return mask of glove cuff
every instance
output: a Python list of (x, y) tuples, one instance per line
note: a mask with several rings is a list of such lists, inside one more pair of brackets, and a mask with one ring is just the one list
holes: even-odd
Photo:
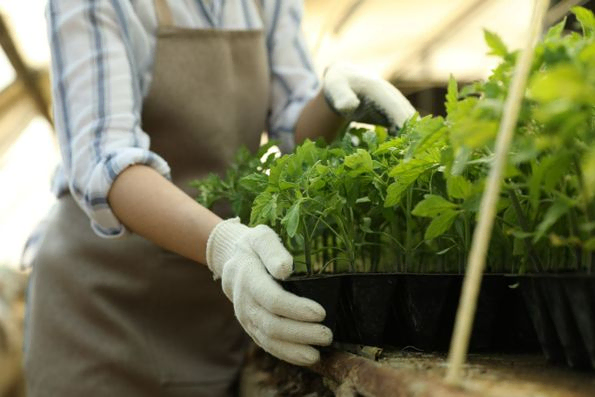
[(206, 254), (207, 265), (212, 272), (215, 279), (220, 278), (223, 266), (230, 258), (237, 243), (237, 240), (250, 228), (240, 223), (239, 217), (235, 217), (218, 223), (211, 232), (207, 241)]

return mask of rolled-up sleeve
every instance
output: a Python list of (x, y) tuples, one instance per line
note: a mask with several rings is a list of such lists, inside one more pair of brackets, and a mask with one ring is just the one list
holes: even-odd
[(71, 194), (90, 218), (94, 232), (103, 237), (117, 237), (126, 233), (126, 229), (113, 214), (107, 199), (112, 184), (118, 175), (131, 164), (143, 164), (151, 167), (164, 176), (170, 179), (170, 170), (167, 162), (149, 149), (149, 136), (141, 129), (140, 120), (142, 102), (138, 71), (133, 57), (127, 22), (131, 9), (130, 0), (49, 0), (47, 13), (52, 63), (52, 89), (55, 123), (61, 150), (64, 170)]
[(276, 139), (281, 142), (281, 150), (285, 152), (291, 151), (295, 145), (294, 132), (297, 121), (304, 107), (317, 93), (319, 89), (319, 82), (308, 51), (301, 26), (303, 11), (303, 0), (270, 0), (267, 9), (267, 45), (269, 53), (269, 63), (271, 71), (271, 90), (272, 107), (269, 122), (269, 134), (271, 138)]

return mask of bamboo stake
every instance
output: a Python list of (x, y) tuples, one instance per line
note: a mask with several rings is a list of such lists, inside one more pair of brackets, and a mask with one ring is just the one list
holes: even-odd
[(461, 297), (456, 318), (456, 322), (449, 353), (446, 381), (451, 384), (460, 384), (463, 365), (466, 357), (472, 325), (474, 320), (478, 297), (485, 264), (485, 259), (496, 213), (496, 205), (500, 194), (503, 171), (506, 165), (507, 155), (517, 121), (533, 57), (533, 48), (543, 28), (543, 24), (549, 1), (545, 0), (536, 0), (532, 17), (530, 33), (515, 70), (509, 94), (505, 104), (503, 116), (497, 138), (496, 145), (495, 158), (488, 177), (486, 190), (482, 198), (479, 214), (478, 224), (475, 230)]

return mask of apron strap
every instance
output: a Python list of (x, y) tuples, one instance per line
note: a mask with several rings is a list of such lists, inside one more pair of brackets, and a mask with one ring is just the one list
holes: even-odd
[(265, 18), (264, 1), (262, 0), (254, 0), (254, 2), (259, 13), (259, 15), (261, 19), (263, 27), (263, 30), (266, 30), (265, 23)]
[[(159, 27), (173, 27), (174, 25), (173, 17), (169, 6), (166, 0), (154, 0), (154, 3), (158, 26)], [(263, 0), (254, 0), (255, 3), (264, 27), (265, 23), (265, 14)]]
[(154, 3), (157, 20), (158, 26), (159, 28), (164, 27), (173, 27), (174, 25), (173, 18), (170, 7), (167, 3), (167, 0), (154, 0)]

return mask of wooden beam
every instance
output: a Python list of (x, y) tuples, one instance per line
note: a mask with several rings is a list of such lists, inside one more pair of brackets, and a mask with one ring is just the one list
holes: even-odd
[(17, 74), (18, 79), (22, 80), (28, 92), (31, 96), (38, 110), (47, 120), (51, 122), (51, 117), (49, 111), (49, 104), (38, 83), (39, 81), (36, 71), (28, 66), (15, 44), (15, 42), (9, 30), (2, 13), (0, 13), (0, 44), (10, 62)]
[(310, 369), (340, 385), (340, 389), (343, 394), (349, 395), (349, 389), (354, 392), (367, 397), (475, 397), (486, 396), (482, 393), (464, 389), (464, 388), (447, 385), (440, 377), (429, 375), (423, 372), (406, 369), (397, 369), (384, 366), (365, 358), (337, 350), (323, 354), (321, 361)]
[(33, 118), (39, 114), (38, 108), (30, 96), (23, 82), (19, 80), (17, 80), (0, 92), (0, 156), (4, 154), (17, 139)]
[(432, 50), (441, 44), (454, 32), (480, 9), (491, 3), (491, 0), (473, 0), (468, 2), (455, 11), (450, 15), (445, 17), (443, 23), (437, 26), (419, 39), (417, 43), (413, 45), (411, 51), (400, 56), (398, 61), (393, 64), (391, 74), (388, 80), (393, 81), (397, 81), (405, 71), (405, 66), (414, 63), (422, 63), (431, 54)]

